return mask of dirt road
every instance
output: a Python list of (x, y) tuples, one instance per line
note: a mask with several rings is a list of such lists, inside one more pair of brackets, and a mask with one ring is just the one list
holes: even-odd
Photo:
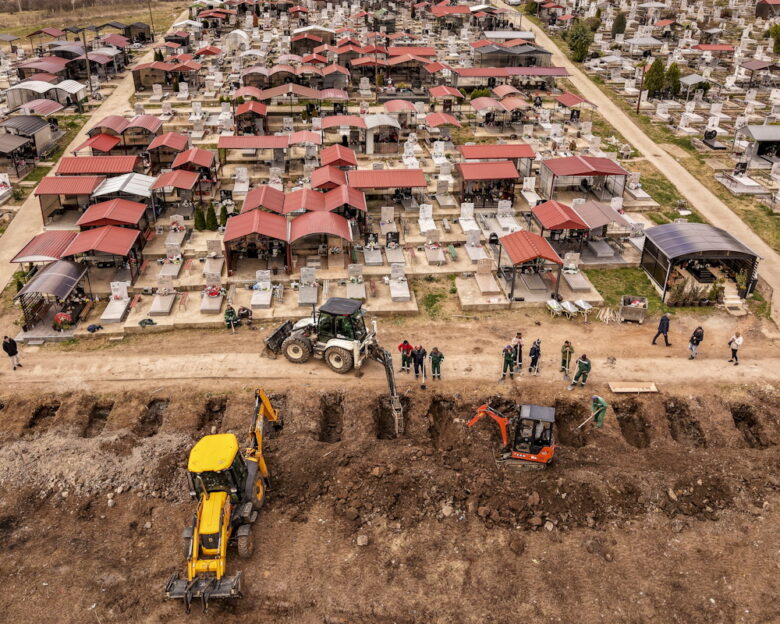
[[(592, 82), (590, 78), (565, 56), (553, 41), (543, 30), (527, 19), (522, 19), (522, 27), (535, 33), (537, 43), (553, 53), (552, 64), (565, 67), (571, 75), (570, 80), (583, 96), (598, 107), (600, 114), (625, 137), (627, 141), (663, 174), (708, 222), (731, 233), (761, 256), (760, 275), (773, 287), (772, 313), (776, 323), (780, 317), (780, 256), (772, 249), (722, 201), (675, 159), (645, 134), (641, 128)], [(514, 8), (498, 0), (497, 3), (514, 12)]]

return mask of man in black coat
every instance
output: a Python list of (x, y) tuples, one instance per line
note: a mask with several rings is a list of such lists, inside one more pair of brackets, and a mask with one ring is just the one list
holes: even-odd
[(8, 356), (11, 362), (13, 370), (17, 370), (17, 367), (22, 367), (18, 354), (18, 349), (17, 344), (14, 339), (13, 339), (8, 336), (4, 336), (3, 343), (3, 350)]
[(669, 329), (670, 321), (668, 314), (663, 314), (659, 322), (657, 334), (655, 336), (652, 341), (652, 344), (655, 345), (657, 340), (660, 335), (663, 335), (664, 340), (667, 347), (672, 346), (668, 339), (668, 333)]
[(420, 373), (424, 366), (427, 352), (422, 345), (418, 345), (412, 352), (411, 354), (414, 367), (415, 378), (418, 378)]

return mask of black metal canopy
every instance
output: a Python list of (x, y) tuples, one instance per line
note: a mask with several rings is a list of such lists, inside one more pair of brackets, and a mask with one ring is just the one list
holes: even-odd
[(17, 299), (28, 294), (50, 295), (62, 299), (66, 298), (78, 284), (87, 271), (87, 267), (83, 264), (67, 260), (60, 260), (45, 267), (30, 280), (18, 293), (14, 298)]
[(726, 231), (707, 224), (695, 223), (670, 223), (653, 227), (645, 230), (646, 239), (650, 241), (668, 258), (673, 261), (702, 256), (714, 259), (735, 258), (750, 260), (756, 260), (758, 255)]
[(348, 316), (353, 314), (359, 310), (362, 306), (362, 302), (356, 300), (344, 298), (329, 298), (324, 305), (320, 306), (320, 312), (323, 312), (327, 314)]

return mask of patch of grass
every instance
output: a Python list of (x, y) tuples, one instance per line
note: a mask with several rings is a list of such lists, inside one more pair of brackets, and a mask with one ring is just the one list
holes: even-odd
[(447, 296), (446, 292), (443, 290), (437, 290), (426, 293), (421, 299), (420, 303), (423, 310), (430, 318), (436, 318), (441, 314), (442, 304)]
[(25, 176), (24, 180), (30, 182), (39, 182), (48, 175), (52, 168), (50, 167), (43, 167), (39, 166), (34, 169), (26, 176)]
[[(645, 160), (638, 160), (632, 163), (632, 169), (640, 173), (642, 187), (654, 200), (660, 204), (660, 210), (649, 215), (656, 223), (661, 224), (670, 222), (677, 218), (681, 218), (678, 212), (678, 202), (684, 199), (675, 186), (650, 163)], [(689, 222), (703, 223), (704, 219), (686, 202), (684, 209), (689, 210), (692, 214), (685, 217)]]
[(630, 268), (607, 269), (586, 269), (585, 272), (588, 278), (604, 299), (605, 305), (616, 308), (620, 306), (622, 295), (629, 295), (647, 297), (648, 301), (648, 315), (656, 315), (667, 313), (691, 313), (706, 314), (715, 310), (711, 307), (679, 307), (671, 308), (662, 303), (660, 297), (646, 274), (641, 268), (629, 267)]
[(769, 319), (771, 314), (771, 302), (767, 300), (758, 292), (754, 291), (747, 300), (748, 307), (750, 310), (756, 317)]

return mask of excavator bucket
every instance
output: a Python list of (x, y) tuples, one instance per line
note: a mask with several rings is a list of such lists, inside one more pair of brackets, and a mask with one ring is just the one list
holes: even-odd
[(236, 599), (242, 597), (241, 588), (242, 572), (230, 577), (226, 576), (218, 580), (214, 578), (199, 577), (191, 581), (179, 577), (178, 571), (170, 577), (165, 588), (166, 597), (170, 599), (184, 599), (186, 613), (190, 612), (191, 604), (194, 599), (200, 599), (202, 606), (203, 612), (207, 612), (209, 602), (212, 598), (221, 599)]

